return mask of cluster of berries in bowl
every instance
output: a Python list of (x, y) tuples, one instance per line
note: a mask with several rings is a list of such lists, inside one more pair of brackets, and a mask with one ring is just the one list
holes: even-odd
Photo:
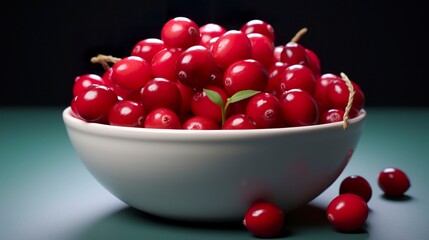
[(254, 129), (304, 126), (342, 121), (357, 116), (364, 106), (364, 94), (356, 83), (349, 80), (345, 74), (322, 73), (320, 60), (315, 52), (299, 44), (299, 38), (306, 32), (305, 28), (300, 31), (286, 44), (276, 46), (274, 30), (269, 23), (259, 20), (251, 20), (244, 24), (240, 30), (228, 30), (219, 24), (211, 23), (199, 26), (191, 19), (184, 17), (177, 17), (166, 22), (161, 29), (160, 38), (147, 38), (136, 43), (128, 56), (121, 58), (104, 55), (95, 56), (91, 61), (102, 65), (106, 71), (101, 75), (91, 73), (77, 76), (74, 83), (71, 105), (74, 116), (86, 121), (119, 126), (170, 129), (208, 130), (219, 129)]

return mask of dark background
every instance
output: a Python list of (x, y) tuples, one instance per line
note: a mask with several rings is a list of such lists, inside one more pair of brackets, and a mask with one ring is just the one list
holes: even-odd
[(309, 30), (300, 43), (316, 52), (322, 61), (322, 71), (336, 73), (345, 72), (349, 77), (360, 85), (366, 96), (366, 106), (429, 106), (427, 82), (427, 46), (427, 14), (422, 1), (401, 1), (394, 3), (387, 1), (275, 1), (265, 0), (219, 1), (209, 0), (187, 1), (143, 1), (78, 0), (65, 2), (59, 1), (11, 1), (8, 7), (2, 6), (0, 11), (1, 37), (1, 61), (0, 106), (67, 106), (71, 99), (71, 92), (74, 78), (79, 75), (89, 73), (101, 74), (102, 69), (100, 65), (90, 63), (90, 58), (100, 53), (122, 57), (129, 55), (134, 44), (145, 38), (154, 37), (160, 38), (160, 31), (164, 23), (173, 17), (182, 16), (190, 18), (200, 25), (213, 22), (223, 25), (227, 29), (238, 29), (246, 22), (253, 19), (260, 19), (268, 22), (274, 27), (276, 35), (276, 45), (287, 43), (298, 30), (306, 26)]

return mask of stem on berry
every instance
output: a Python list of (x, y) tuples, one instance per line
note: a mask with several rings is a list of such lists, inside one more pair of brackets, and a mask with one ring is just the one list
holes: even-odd
[(291, 42), (295, 42), (295, 43), (299, 41), (301, 38), (308, 30), (307, 28), (301, 28), (303, 29), (299, 30), (291, 40)]
[(104, 69), (107, 70), (111, 67), (110, 66), (108, 63), (115, 63), (122, 59), (120, 58), (114, 57), (110, 55), (107, 55), (99, 54), (95, 57), (93, 57), (90, 59), (91, 63), (97, 63), (101, 64)]
[(353, 99), (355, 94), (354, 88), (350, 80), (345, 73), (341, 72), (340, 75), (341, 77), (345, 82), (349, 90), (349, 94), (348, 103), (345, 109), (345, 112), (343, 118), (343, 129), (346, 129), (348, 125), (349, 115), (349, 113), (353, 103)]

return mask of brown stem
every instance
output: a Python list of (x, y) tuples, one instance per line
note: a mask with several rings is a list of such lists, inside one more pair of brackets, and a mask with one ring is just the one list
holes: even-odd
[(347, 127), (348, 125), (349, 116), (349, 113), (353, 103), (353, 99), (355, 94), (354, 88), (350, 80), (345, 73), (341, 72), (340, 75), (341, 77), (345, 82), (349, 90), (349, 94), (348, 103), (345, 109), (345, 112), (343, 118), (343, 127), (344, 131)]
[(107, 55), (99, 54), (95, 57), (93, 57), (90, 59), (91, 63), (97, 63), (101, 64), (104, 69), (107, 70), (110, 68), (109, 62), (110, 63), (115, 63), (122, 59), (120, 58), (114, 57), (110, 55)]
[(295, 42), (295, 43), (299, 41), (301, 38), (308, 30), (307, 28), (301, 28), (303, 29), (299, 30), (291, 40), (291, 42)]

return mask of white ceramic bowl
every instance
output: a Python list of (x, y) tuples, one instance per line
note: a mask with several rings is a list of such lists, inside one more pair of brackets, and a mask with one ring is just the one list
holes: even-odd
[(276, 203), (286, 212), (307, 203), (319, 195), (336, 180), (349, 161), (359, 141), (367, 114), (363, 110), (359, 116), (349, 121), (348, 128), (344, 130), (340, 122), (321, 125), (289, 128), (246, 130), (170, 130), (123, 127), (84, 122), (72, 116), (69, 107), (63, 111), (63, 118), (70, 140), (81, 160), (93, 176), (110, 192), (128, 205), (146, 212), (163, 217), (195, 221), (221, 221), (242, 219), (248, 207), (257, 200), (264, 200)]

